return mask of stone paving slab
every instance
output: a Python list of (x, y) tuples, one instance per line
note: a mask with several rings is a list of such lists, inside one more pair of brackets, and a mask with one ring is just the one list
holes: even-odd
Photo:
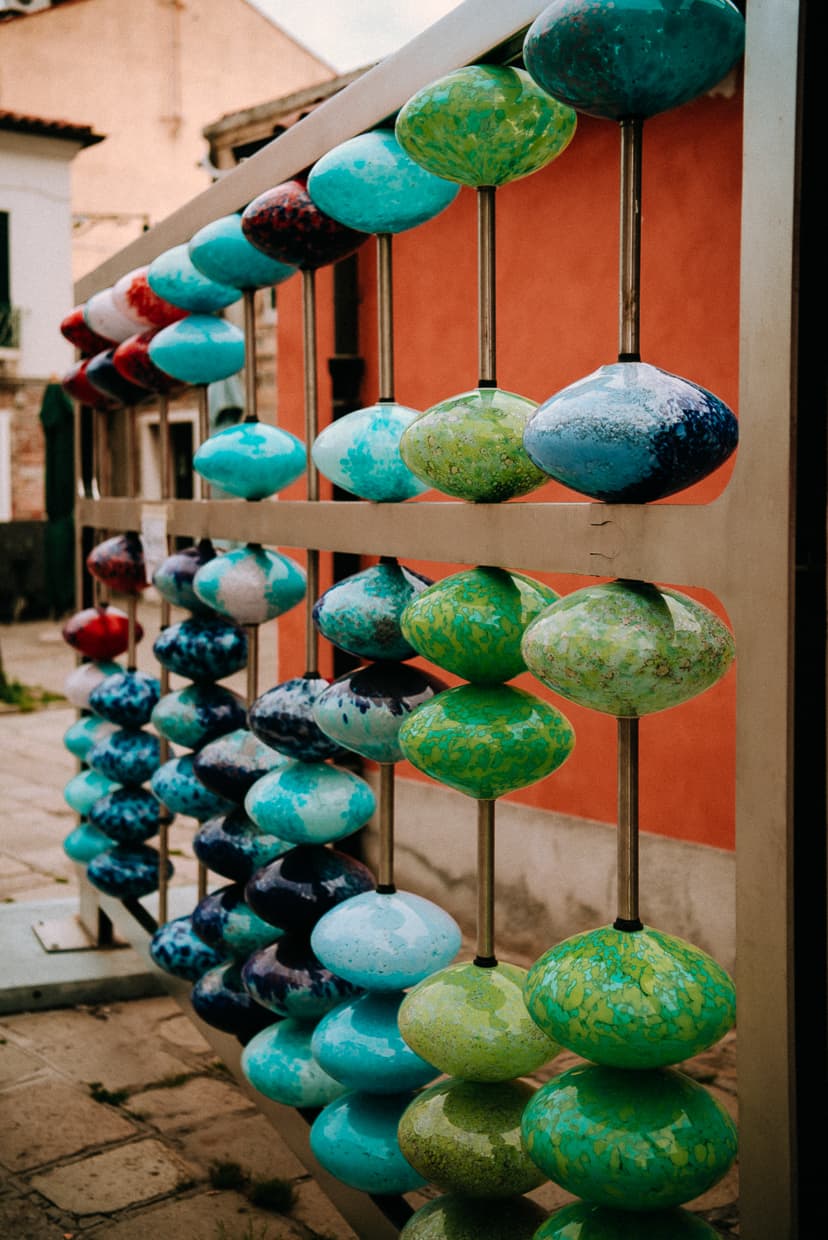
[(199, 1125), (206, 1119), (232, 1115), (240, 1111), (253, 1111), (253, 1105), (237, 1087), (226, 1082), (201, 1076), (173, 1088), (150, 1089), (132, 1096), (125, 1105), (129, 1112), (150, 1123), (158, 1130), (164, 1132)]
[(192, 1169), (173, 1151), (157, 1140), (150, 1138), (111, 1149), (32, 1177), (30, 1181), (31, 1186), (61, 1209), (79, 1215), (109, 1213), (168, 1194), (192, 1181)]
[[(315, 1234), (285, 1218), (254, 1209), (239, 1194), (210, 1192), (187, 1197), (152, 1207), (132, 1216), (91, 1229), (86, 1235), (104, 1240), (180, 1240), (304, 1240)], [(330, 1233), (338, 1240), (340, 1233)]]
[(282, 1142), (273, 1140), (274, 1128), (265, 1117), (256, 1112), (252, 1114), (235, 1114), (220, 1116), (202, 1123), (192, 1130), (173, 1134), (176, 1146), (189, 1162), (199, 1165), (206, 1173), (212, 1163), (227, 1161), (235, 1162), (252, 1176), (263, 1179), (277, 1177), (294, 1180), (306, 1174), (304, 1166)]
[(5, 1090), (0, 1097), (4, 1118), (0, 1131), (0, 1163), (16, 1172), (27, 1170), (73, 1155), (104, 1143), (123, 1140), (135, 1136), (136, 1130), (134, 1124), (110, 1108), (96, 1102), (79, 1087), (54, 1076)]

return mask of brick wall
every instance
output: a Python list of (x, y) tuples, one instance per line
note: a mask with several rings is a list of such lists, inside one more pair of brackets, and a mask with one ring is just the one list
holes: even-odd
[(12, 411), (10, 439), (11, 446), (12, 520), (37, 520), (45, 517), (45, 441), (39, 417), (44, 388), (43, 381), (23, 381), (18, 383), (0, 386), (0, 403)]

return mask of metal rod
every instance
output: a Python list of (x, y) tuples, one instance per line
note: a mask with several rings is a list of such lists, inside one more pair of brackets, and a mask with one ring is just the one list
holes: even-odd
[[(318, 433), (317, 337), (316, 328), (316, 305), (315, 274), (314, 270), (302, 270), (303, 311), (304, 395), (304, 408), (307, 463), (307, 501), (316, 502), (320, 499), (319, 484), (319, 474), (311, 455), (312, 447)], [(305, 609), (305, 667), (309, 674), (318, 674), (319, 649), (318, 633), (313, 621), (312, 610), (319, 593), (319, 550), (314, 548), (308, 548), (306, 561), (307, 577)]]
[[(193, 445), (194, 452), (208, 438), (210, 433), (208, 389), (206, 385), (199, 385), (197, 389), (198, 413), (197, 438), (198, 442)], [(197, 475), (198, 480), (197, 497), (202, 500), (210, 498), (211, 489), (209, 485), (201, 476)]]
[(137, 619), (137, 597), (135, 593), (129, 593), (127, 600), (128, 634), (127, 659), (127, 667), (130, 672), (136, 670), (136, 659), (137, 641), (136, 637)]
[(125, 411), (126, 419), (126, 478), (127, 496), (136, 497), (139, 489), (138, 466), (137, 411), (135, 406), (128, 406)]
[(378, 338), (378, 366), (379, 400), (389, 402), (394, 401), (394, 389), (395, 383), (394, 368), (393, 329), (393, 291), (392, 236), (388, 233), (379, 233), (377, 239)]
[[(169, 859), (169, 830), (173, 816), (162, 803), (159, 819), (159, 870), (158, 915), (159, 925), (167, 922), (169, 909), (167, 868)], [(167, 395), (160, 395), (158, 402), (159, 430), (159, 467), (161, 500), (170, 498), (172, 487), (170, 471), (171, 455), (169, 449), (169, 403)], [(160, 607), (160, 628), (162, 632), (169, 626), (171, 619), (171, 603), (162, 596)], [(170, 691), (170, 673), (168, 668), (162, 665), (160, 669), (160, 697), (165, 697)], [(166, 763), (170, 757), (170, 741), (162, 734), (159, 738), (159, 765)], [(167, 551), (171, 546), (171, 539), (167, 535)]]
[(495, 186), (484, 186), (477, 189), (478, 225), (478, 319), (479, 341), (479, 386), (496, 386), (496, 306), (495, 283), (496, 260), (495, 237)]
[(378, 890), (384, 892), (391, 892), (395, 891), (394, 876), (394, 862), (395, 768), (392, 763), (380, 763), (379, 768), (379, 841)]
[(621, 120), (620, 233), (619, 313), (619, 360), (638, 360), (640, 356), (640, 279), (642, 154), (643, 122), (641, 118)]
[(617, 929), (636, 930), (641, 928), (639, 917), (639, 720), (635, 718), (618, 718), (617, 723), (617, 771), (618, 805), (617, 859), (618, 915), (615, 924)]
[(259, 662), (259, 626), (255, 624), (246, 625), (248, 642), (246, 693), (246, 703), (248, 707), (252, 706), (258, 696)]
[(255, 302), (256, 290), (252, 288), (243, 289), (243, 303), (245, 347), (244, 388), (245, 411), (244, 420), (248, 422), (258, 421), (258, 376), (256, 338), (256, 319)]
[(197, 898), (199, 902), (207, 895), (208, 889), (208, 873), (206, 865), (199, 860), (197, 871)]
[(497, 963), (494, 948), (494, 871), (495, 849), (495, 800), (488, 799), (478, 801), (478, 856), (477, 871), (478, 893), (477, 936), (477, 953), (475, 964), (482, 967), (491, 967)]
[(170, 498), (172, 489), (170, 474), (169, 429), (169, 402), (167, 396), (161, 395), (158, 402), (159, 428), (159, 459), (160, 495), (162, 500)]

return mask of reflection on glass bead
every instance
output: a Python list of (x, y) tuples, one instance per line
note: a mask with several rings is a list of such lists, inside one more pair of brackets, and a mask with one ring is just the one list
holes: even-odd
[(112, 840), (101, 831), (86, 821), (82, 821), (64, 839), (63, 846), (65, 852), (72, 860), (85, 865), (95, 856), (112, 847)]
[(396, 138), (411, 157), (434, 174), (470, 186), (499, 186), (537, 171), (564, 151), (576, 132), (576, 113), (541, 90), (524, 70), (492, 65), (473, 65), (455, 70), (422, 88), (400, 109), (396, 124)]
[(121, 727), (138, 728), (149, 722), (152, 712), (160, 697), (160, 684), (156, 678), (135, 669), (117, 671), (94, 688), (89, 697), (89, 707), (101, 718)]
[(397, 1137), (397, 1128), (400, 1116), (410, 1100), (411, 1094), (377, 1095), (359, 1092), (349, 1092), (325, 1107), (312, 1124), (310, 1132), (311, 1150), (322, 1166), (338, 1179), (356, 1189), (378, 1195), (407, 1193), (424, 1186), (425, 1181), (402, 1155)]
[(250, 545), (217, 556), (199, 570), (192, 584), (201, 601), (218, 613), (243, 625), (261, 624), (290, 610), (304, 598), (306, 583), (305, 572), (295, 561), (275, 551)]
[(620, 362), (605, 366), (552, 396), (529, 418), (522, 441), (533, 463), (559, 482), (593, 498), (611, 503), (646, 503), (669, 496), (705, 478), (731, 456), (738, 442), (738, 424), (731, 410), (713, 394), (694, 383), (642, 362)]
[(313, 270), (346, 257), (367, 240), (367, 235), (344, 227), (318, 208), (311, 199), (304, 179), (296, 177), (260, 194), (245, 208), (241, 218), (243, 233), (252, 245), (275, 260), (306, 270)]
[(87, 326), (98, 336), (115, 345), (135, 333), (135, 323), (120, 311), (114, 301), (112, 288), (105, 288), (91, 295), (84, 305), (83, 314)]
[(574, 746), (574, 733), (567, 718), (550, 705), (521, 690), (504, 685), (490, 686), (464, 685), (440, 694), (416, 710), (401, 726), (399, 738), (403, 754), (413, 765), (434, 779), (478, 799), (493, 799), (542, 779), (564, 763)]
[(259, 1004), (281, 1016), (289, 1016), (301, 1021), (316, 1021), (344, 1000), (359, 993), (359, 989), (345, 980), (336, 976), (317, 959), (304, 935), (286, 935), (272, 944), (253, 952), (242, 965), (242, 980), (249, 993)]
[(191, 261), (186, 244), (180, 244), (158, 255), (148, 266), (147, 279), (150, 289), (163, 299), (194, 314), (212, 314), (239, 300), (241, 293), (236, 288), (213, 281), (202, 275)]
[(404, 431), (420, 413), (403, 405), (388, 401), (357, 410), (335, 420), (318, 435), (312, 447), (312, 458), (319, 471), (333, 483), (349, 493), (373, 502), (402, 502), (425, 491), (429, 485), (417, 478), (404, 462), (400, 453), (400, 440)]
[(253, 703), (248, 712), (248, 725), (253, 733), (266, 744), (288, 757), (307, 762), (316, 762), (331, 758), (341, 758), (344, 754), (342, 747), (325, 735), (313, 719), (313, 706), (317, 697), (331, 684), (327, 679), (317, 676), (304, 676), (288, 680), (265, 692)]
[(245, 889), (245, 899), (263, 919), (288, 931), (308, 935), (321, 916), (338, 903), (375, 887), (375, 880), (368, 867), (345, 854), (321, 845), (305, 845), (296, 847), (251, 877)]
[(529, 1074), (554, 1057), (561, 1048), (531, 1020), (524, 1003), (523, 992), (526, 970), (510, 963), (500, 962), (494, 967), (483, 967), (468, 962), (450, 965), (422, 981), (406, 996), (400, 1011), (400, 1030), (407, 1043), (446, 1074), (473, 1081), (498, 1082)]
[(153, 329), (165, 326), (184, 317), (186, 310), (162, 299), (150, 288), (147, 277), (149, 267), (143, 266), (128, 272), (117, 280), (112, 287), (112, 303), (119, 312), (132, 321), (137, 329)]
[(325, 1071), (349, 1089), (378, 1093), (393, 1093), (417, 1089), (431, 1082), (438, 1074), (438, 1069), (426, 1062), (409, 1047), (400, 1034), (397, 1017), (403, 993), (394, 991), (386, 993), (370, 991), (336, 1007), (321, 1020), (314, 1030), (311, 1046), (314, 1056)]
[(160, 824), (161, 808), (157, 799), (148, 789), (141, 787), (115, 787), (96, 800), (89, 810), (89, 822), (115, 841), (126, 844), (141, 843), (157, 833)]
[(306, 452), (303, 443), (288, 431), (259, 422), (246, 422), (223, 429), (212, 435), (199, 446), (193, 458), (194, 469), (208, 482), (235, 496), (250, 500), (264, 499), (282, 490), (302, 475), (306, 467)]
[(229, 811), (232, 807), (231, 803), (209, 791), (196, 777), (193, 770), (193, 755), (186, 754), (163, 763), (152, 775), (151, 788), (160, 801), (173, 813), (178, 813), (204, 821), (220, 813)]
[[(110, 660), (127, 650), (129, 639), (129, 622), (126, 613), (111, 605), (87, 608), (75, 613), (63, 626), (62, 635), (65, 641), (80, 653), (97, 662)], [(138, 642), (143, 635), (142, 625), (135, 623), (135, 637)]]
[(694, 0), (694, 4), (667, 4), (659, 0), (557, 0), (534, 21), (526, 36), (523, 50), (526, 67), (534, 80), (553, 96), (590, 115), (614, 119), (651, 116), (689, 101), (715, 86), (742, 55), (744, 44), (744, 19), (731, 0)]
[(275, 941), (283, 934), (279, 929), (261, 920), (245, 902), (243, 884), (232, 884), (209, 893), (199, 901), (192, 914), (193, 931), (206, 943), (220, 951), (224, 957), (244, 958), (251, 953)]
[(563, 697), (590, 708), (619, 717), (635, 717), (674, 707), (705, 691), (723, 677), (734, 657), (734, 642), (730, 631), (712, 612), (690, 597), (673, 590), (643, 582), (621, 580), (580, 589), (555, 603), (526, 629), (521, 648), (528, 668), (537, 678)]
[(273, 260), (251, 245), (243, 233), (240, 215), (232, 214), (212, 221), (197, 231), (188, 243), (189, 256), (195, 266), (206, 278), (240, 289), (264, 288), (278, 285), (296, 273), (296, 268)]
[(193, 839), (192, 845), (195, 856), (214, 872), (237, 882), (246, 882), (254, 873), (291, 849), (294, 845), (271, 834), (263, 833), (241, 809), (234, 809), (228, 813), (216, 815), (203, 822)]
[(364, 659), (397, 661), (412, 658), (417, 652), (404, 637), (401, 628), (401, 617), (408, 604), (432, 583), (430, 579), (403, 566), (393, 559), (383, 559), (377, 564), (338, 581), (318, 598), (313, 607), (313, 620), (323, 637), (341, 649)]
[(720, 1233), (696, 1215), (683, 1210), (673, 1209), (666, 1211), (636, 1212), (577, 1202), (557, 1211), (536, 1233), (534, 1240), (719, 1240)]
[(160, 734), (175, 743), (191, 749), (197, 749), (225, 733), (241, 726), (245, 720), (244, 701), (235, 693), (221, 685), (206, 682), (191, 685), (163, 696), (152, 711), (152, 723)]
[(535, 1089), (528, 1081), (518, 1080), (490, 1084), (451, 1080), (428, 1087), (412, 1101), (400, 1120), (399, 1141), (403, 1154), (428, 1182), (445, 1191), (481, 1198), (511, 1197), (537, 1188), (546, 1177), (530, 1159), (521, 1136), (521, 1116)]
[(249, 1083), (264, 1096), (288, 1106), (307, 1108), (322, 1107), (345, 1092), (345, 1086), (330, 1076), (311, 1054), (311, 1040), (314, 1030), (313, 1025), (291, 1019), (285, 1019), (258, 1033), (247, 1045), (241, 1057), (241, 1069)]
[(239, 967), (236, 962), (229, 962), (210, 969), (199, 977), (192, 989), (190, 999), (196, 1014), (209, 1025), (234, 1035), (243, 1043), (274, 1022), (274, 1015), (254, 1001), (243, 986)]
[(182, 382), (199, 385), (213, 383), (237, 373), (244, 365), (244, 335), (233, 323), (209, 314), (191, 314), (184, 319), (161, 330), (152, 340), (149, 346), (149, 355), (152, 362), (167, 374)]
[(400, 1232), (400, 1240), (534, 1240), (538, 1227), (546, 1219), (546, 1211), (531, 1199), (523, 1197), (479, 1201), (457, 1194), (447, 1194), (428, 1202), (416, 1211)]
[(379, 763), (396, 763), (403, 758), (398, 739), (400, 725), (413, 711), (447, 687), (445, 683), (434, 676), (406, 664), (382, 662), (363, 667), (338, 679), (315, 700), (314, 718), (326, 735), (364, 757)]
[(68, 781), (64, 788), (64, 798), (69, 807), (82, 816), (86, 816), (98, 799), (118, 786), (114, 781), (94, 770), (86, 770), (78, 774)]
[(417, 477), (440, 492), (473, 502), (495, 503), (526, 494), (549, 479), (530, 459), (523, 446), (524, 428), (537, 402), (496, 388), (478, 388), (444, 400), (417, 417), (402, 434), (399, 447), (403, 460)]
[(247, 793), (256, 781), (284, 764), (288, 760), (261, 742), (248, 729), (239, 727), (208, 743), (194, 755), (194, 771), (198, 778), (212, 791), (241, 806)]
[(284, 764), (255, 783), (245, 798), (245, 809), (253, 821), (263, 830), (300, 844), (323, 844), (346, 837), (366, 824), (374, 812), (376, 801), (370, 785), (354, 773), (328, 763), (310, 763), (288, 760)]
[(127, 532), (105, 540), (95, 546), (86, 558), (86, 566), (91, 575), (117, 592), (137, 593), (143, 590), (149, 584), (146, 580), (143, 547), (140, 537), (135, 532)]
[(224, 963), (224, 956), (194, 933), (191, 915), (185, 915), (162, 924), (154, 933), (149, 944), (149, 956), (158, 967), (171, 975), (194, 982), (209, 970), (214, 969)]
[(243, 629), (225, 620), (194, 616), (162, 630), (154, 642), (153, 652), (157, 660), (170, 671), (194, 682), (204, 681), (213, 682), (229, 676), (245, 667), (247, 660), (247, 636)]
[(153, 584), (164, 599), (176, 606), (196, 612), (204, 612), (208, 610), (197, 596), (192, 585), (195, 575), (199, 569), (217, 554), (210, 540), (201, 540), (198, 544), (175, 551), (162, 562), (153, 575)]
[[(137, 845), (119, 845), (97, 855), (89, 862), (86, 873), (91, 884), (104, 893), (117, 898), (140, 897), (149, 894), (157, 889), (159, 882), (160, 858), (157, 850), (145, 844)], [(166, 867), (167, 877), (172, 877), (174, 871), (172, 863), (168, 862)]]
[[(120, 664), (110, 661), (101, 662), (85, 662), (80, 664), (71, 671), (64, 682), (64, 693), (70, 704), (80, 710), (88, 709), (91, 693), (104, 678), (123, 670)], [(75, 756), (84, 756), (79, 754)]]
[[(83, 761), (96, 742), (111, 734), (115, 729), (115, 725), (108, 722), (104, 719), (92, 716), (86, 716), (77, 720), (68, 728), (63, 737), (63, 744), (72, 755)], [(90, 667), (95, 665), (80, 665)]]
[(88, 753), (87, 762), (92, 769), (121, 784), (140, 785), (147, 781), (159, 765), (159, 737), (140, 729), (120, 729), (96, 744)]

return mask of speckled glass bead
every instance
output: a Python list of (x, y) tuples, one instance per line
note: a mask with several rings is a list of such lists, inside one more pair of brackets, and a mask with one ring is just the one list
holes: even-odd
[(265, 920), (288, 931), (300, 934), (309, 932), (322, 915), (338, 903), (375, 887), (375, 880), (368, 867), (343, 853), (320, 845), (305, 845), (295, 847), (272, 863), (254, 874), (246, 885), (245, 898), (255, 912)]
[(197, 749), (218, 737), (243, 725), (246, 713), (243, 701), (237, 694), (221, 685), (207, 682), (189, 685), (182, 689), (166, 694), (159, 700), (152, 713), (152, 723), (159, 733), (171, 741), (190, 749)]
[(235, 496), (250, 500), (264, 499), (282, 490), (302, 475), (306, 467), (306, 451), (301, 441), (286, 430), (258, 422), (245, 422), (219, 431), (200, 444), (193, 458), (194, 469), (208, 482)]
[(118, 783), (126, 785), (140, 785), (146, 782), (159, 766), (159, 742), (158, 737), (143, 729), (119, 729), (96, 744), (87, 755), (87, 761), (90, 767)]
[(401, 1034), (412, 1048), (446, 1074), (472, 1081), (498, 1082), (529, 1074), (554, 1057), (561, 1048), (531, 1020), (524, 1003), (523, 992), (526, 970), (510, 963), (500, 962), (494, 967), (480, 967), (469, 961), (448, 966), (422, 981), (404, 998), (399, 1017)]
[(248, 712), (248, 725), (253, 733), (266, 744), (288, 757), (307, 762), (315, 762), (344, 756), (343, 748), (324, 734), (313, 719), (313, 707), (316, 697), (329, 686), (330, 680), (317, 676), (304, 676), (288, 680), (265, 692), (253, 703)]
[(429, 1087), (413, 1100), (401, 1118), (398, 1135), (402, 1153), (428, 1182), (446, 1191), (481, 1198), (511, 1197), (537, 1188), (547, 1176), (530, 1160), (521, 1136), (521, 1116), (535, 1089), (528, 1081), (519, 1080), (490, 1084), (451, 1080)]
[(400, 1240), (533, 1240), (538, 1227), (546, 1217), (546, 1211), (533, 1200), (523, 1197), (481, 1201), (455, 1194), (447, 1194), (428, 1202), (414, 1213), (400, 1232)]
[(398, 739), (400, 725), (413, 711), (447, 687), (443, 681), (417, 668), (398, 663), (380, 662), (363, 667), (338, 679), (316, 699), (313, 710), (315, 721), (329, 737), (362, 756), (378, 763), (396, 763), (403, 758)]
[(256, 781), (284, 764), (287, 759), (260, 741), (248, 729), (240, 727), (208, 743), (194, 755), (194, 771), (198, 778), (212, 791), (235, 804), (241, 805), (247, 793)]
[(270, 189), (257, 196), (242, 213), (241, 221), (244, 235), (253, 246), (280, 262), (306, 270), (313, 270), (346, 257), (367, 240), (367, 234), (348, 229), (320, 210), (310, 197), (305, 179), (297, 177)]
[(289, 1016), (301, 1021), (316, 1021), (341, 1002), (359, 993), (358, 988), (331, 973), (314, 955), (305, 936), (287, 934), (270, 945), (253, 952), (242, 965), (242, 980), (248, 992), (258, 1003), (281, 1016)]
[(153, 644), (153, 652), (157, 660), (170, 671), (192, 681), (218, 681), (244, 668), (247, 661), (247, 636), (243, 629), (222, 619), (193, 616), (161, 631)]
[(402, 502), (427, 490), (429, 484), (416, 477), (404, 462), (400, 453), (400, 440), (404, 431), (420, 413), (408, 407), (389, 401), (357, 410), (335, 420), (318, 435), (312, 446), (312, 458), (320, 473), (344, 490), (363, 499), (375, 502)]
[(61, 321), (59, 330), (62, 336), (72, 344), (83, 354), (94, 354), (107, 348), (112, 342), (93, 331), (86, 322), (84, 316), (84, 305), (77, 305)]
[(201, 601), (223, 616), (244, 625), (261, 624), (290, 610), (304, 598), (306, 583), (305, 573), (295, 561), (275, 551), (250, 545), (219, 555), (198, 570), (193, 582), (194, 590)]
[(121, 727), (139, 728), (148, 723), (160, 696), (160, 685), (158, 679), (136, 669), (119, 671), (101, 681), (89, 695), (89, 708), (102, 718)]
[(172, 377), (188, 384), (209, 384), (236, 374), (244, 365), (244, 335), (234, 324), (209, 314), (194, 314), (157, 332), (149, 346), (149, 357), (155, 365)]
[(89, 822), (115, 841), (126, 844), (141, 843), (157, 833), (160, 823), (161, 807), (156, 797), (146, 787), (116, 787), (96, 800), (89, 810)]
[(525, 993), (527, 1009), (538, 1026), (568, 1049), (594, 1062), (620, 1068), (645, 1069), (679, 1063), (712, 1045), (732, 1027), (735, 1019), (735, 989), (726, 971), (708, 955), (684, 940), (649, 928), (629, 933), (607, 926), (570, 937), (546, 952), (529, 970)]
[(87, 815), (92, 807), (98, 799), (118, 786), (114, 781), (94, 770), (85, 770), (71, 778), (64, 787), (63, 796), (68, 806), (82, 816)]
[(401, 617), (408, 604), (432, 583), (430, 579), (399, 564), (395, 559), (383, 558), (379, 563), (338, 581), (318, 598), (313, 607), (313, 620), (321, 635), (341, 649), (364, 659), (398, 661), (413, 657), (417, 652), (404, 637), (401, 628)]
[[(157, 889), (159, 882), (160, 858), (157, 850), (145, 844), (135, 845), (120, 845), (98, 854), (89, 862), (86, 873), (91, 884), (105, 894), (119, 898), (138, 897), (149, 894)], [(172, 863), (168, 861), (166, 869), (168, 878), (173, 876), (174, 870)]]
[(590, 115), (619, 120), (628, 117), (648, 117), (689, 101), (715, 86), (742, 55), (744, 44), (744, 19), (731, 0), (700, 0), (691, 4), (664, 4), (662, 0), (555, 0), (531, 25), (524, 42), (524, 60), (530, 75), (551, 95)]
[(464, 685), (436, 696), (413, 713), (400, 727), (399, 740), (404, 756), (417, 768), (438, 781), (478, 799), (493, 799), (542, 779), (564, 763), (574, 746), (574, 733), (567, 718), (550, 705), (521, 690), (503, 685), (490, 686)]
[(148, 265), (130, 271), (116, 281), (111, 290), (112, 302), (116, 309), (140, 329), (160, 328), (184, 317), (187, 311), (181, 307), (176, 306), (160, 297), (150, 288), (147, 277), (148, 273)]
[(87, 821), (82, 821), (64, 838), (63, 845), (64, 852), (73, 860), (81, 864), (86, 864), (96, 855), (111, 848), (113, 843), (110, 838)]
[(106, 677), (123, 670), (120, 664), (110, 661), (101, 662), (84, 662), (75, 667), (66, 677), (63, 687), (64, 693), (70, 704), (80, 710), (88, 709), (91, 693)]
[(182, 394), (186, 386), (179, 380), (161, 370), (150, 358), (150, 345), (161, 328), (154, 328), (129, 338), (117, 346), (112, 355), (113, 364), (118, 372), (128, 381), (156, 393), (174, 395)]
[(263, 1029), (273, 1024), (274, 1015), (253, 1000), (243, 985), (238, 964), (233, 961), (212, 968), (198, 978), (193, 987), (190, 998), (193, 1009), (200, 1018), (213, 1027), (234, 1035), (244, 1044)]
[(116, 402), (110, 397), (105, 395), (91, 384), (87, 376), (88, 366), (92, 358), (86, 358), (74, 363), (63, 375), (61, 379), (61, 386), (68, 396), (82, 405), (87, 405), (96, 410), (110, 410), (116, 408)]
[(695, 1214), (677, 1209), (647, 1213), (608, 1208), (578, 1201), (557, 1211), (536, 1233), (534, 1240), (719, 1240), (720, 1233)]
[[(129, 621), (125, 612), (111, 605), (101, 605), (84, 609), (74, 614), (63, 626), (62, 635), (65, 641), (81, 654), (97, 662), (110, 660), (127, 650), (129, 639)], [(142, 626), (136, 622), (135, 629), (136, 642), (143, 636)]]
[(150, 289), (163, 299), (193, 314), (213, 314), (239, 300), (241, 295), (240, 290), (208, 279), (195, 267), (189, 255), (187, 244), (181, 244), (159, 254), (148, 266), (147, 281)]
[(85, 375), (89, 384), (118, 405), (133, 406), (141, 403), (148, 395), (147, 390), (125, 379), (114, 363), (115, 346), (90, 358), (85, 370)]
[(188, 243), (188, 253), (195, 267), (208, 279), (240, 289), (272, 287), (281, 283), (296, 273), (296, 267), (273, 260), (251, 245), (243, 233), (240, 214), (232, 214), (212, 221), (197, 231)]
[(438, 176), (470, 186), (499, 186), (537, 171), (563, 152), (576, 132), (576, 113), (540, 89), (525, 70), (493, 65), (473, 65), (455, 70), (422, 88), (400, 109), (396, 124), (396, 138), (412, 158)]
[(207, 612), (208, 610), (195, 593), (192, 582), (199, 569), (217, 554), (210, 540), (201, 540), (198, 544), (175, 551), (163, 561), (153, 574), (153, 584), (163, 598), (176, 606), (196, 612)]
[(285, 1019), (258, 1033), (246, 1046), (241, 1056), (241, 1068), (244, 1075), (253, 1087), (265, 1096), (287, 1106), (306, 1108), (320, 1108), (345, 1092), (345, 1086), (328, 1074), (311, 1053), (311, 1040), (315, 1026), (289, 1019)]
[(674, 707), (705, 691), (723, 676), (734, 658), (734, 640), (729, 630), (712, 612), (693, 599), (674, 590), (645, 583), (621, 580), (580, 589), (556, 602), (527, 628), (521, 647), (529, 671), (558, 694), (587, 707), (619, 717), (635, 717)]
[(151, 960), (165, 972), (185, 980), (195, 981), (208, 971), (224, 963), (224, 956), (194, 933), (191, 915), (176, 918), (161, 925), (151, 937), (148, 950)]
[(209, 791), (196, 777), (193, 770), (193, 755), (186, 754), (163, 763), (152, 775), (151, 786), (153, 792), (171, 812), (178, 813), (204, 821), (220, 813), (229, 811), (232, 807), (231, 803)]
[(397, 1014), (404, 995), (400, 992), (369, 992), (340, 1005), (323, 1017), (313, 1032), (311, 1047), (314, 1056), (324, 1070), (347, 1088), (375, 1093), (393, 1093), (417, 1089), (431, 1082), (438, 1074), (438, 1070), (415, 1053), (402, 1038), (398, 1027)]
[(85, 716), (75, 721), (63, 735), (63, 744), (72, 755), (83, 761), (91, 749), (98, 741), (111, 734), (115, 729), (115, 725), (101, 718), (93, 716)]
[(642, 362), (620, 362), (605, 366), (552, 396), (528, 420), (522, 441), (534, 464), (559, 482), (593, 498), (614, 503), (644, 503), (667, 497), (701, 480), (725, 462), (737, 447), (738, 423), (730, 409), (714, 395), (698, 385)]
[(282, 931), (259, 918), (245, 902), (243, 884), (232, 884), (209, 893), (199, 901), (192, 913), (192, 924), (194, 932), (205, 942), (220, 951), (224, 957), (243, 959), (251, 953), (275, 941), (281, 936)]
[(673, 1068), (634, 1072), (591, 1065), (572, 1069), (544, 1085), (529, 1103), (523, 1117), (524, 1139), (533, 1159), (555, 1183), (596, 1204), (632, 1210), (657, 1210), (675, 1207), (702, 1194), (724, 1175), (735, 1158), (737, 1141), (735, 1125), (721, 1104), (703, 1087)]
[(349, 1092), (325, 1107), (313, 1122), (310, 1132), (310, 1147), (317, 1160), (336, 1178), (356, 1189), (378, 1195), (407, 1193), (424, 1186), (425, 1182), (402, 1155), (397, 1137), (397, 1127), (401, 1114), (410, 1101), (411, 1094), (376, 1095), (360, 1092)]
[(291, 849), (294, 845), (271, 834), (263, 833), (241, 809), (234, 809), (228, 813), (217, 815), (203, 822), (193, 838), (192, 845), (195, 856), (214, 872), (237, 882), (246, 882), (254, 873)]
[(146, 580), (143, 547), (140, 537), (135, 532), (127, 532), (105, 540), (95, 546), (86, 558), (86, 566), (91, 575), (117, 592), (137, 593), (143, 590), (150, 583)]
[(547, 477), (530, 459), (523, 446), (524, 428), (537, 402), (497, 388), (478, 388), (449, 398), (431, 407), (412, 422), (401, 436), (400, 449), (403, 460), (417, 477), (440, 492), (472, 502), (496, 503), (529, 493), (547, 481)]
[(401, 623), (403, 634), (417, 652), (438, 666), (474, 683), (491, 684), (507, 681), (527, 670), (519, 647), (527, 624), (559, 597), (552, 589), (524, 575), (490, 567), (477, 567), (453, 575), (434, 584), (411, 601), (402, 614)]
[(246, 796), (244, 806), (251, 819), (263, 830), (300, 844), (323, 844), (346, 837), (366, 824), (374, 812), (376, 805), (374, 794), (367, 782), (348, 770), (326, 763), (310, 763), (288, 760), (284, 764), (255, 783)]
[(84, 320), (89, 328), (98, 336), (115, 345), (135, 333), (135, 322), (120, 311), (114, 301), (112, 288), (105, 288), (95, 293), (84, 303), (83, 312)]

